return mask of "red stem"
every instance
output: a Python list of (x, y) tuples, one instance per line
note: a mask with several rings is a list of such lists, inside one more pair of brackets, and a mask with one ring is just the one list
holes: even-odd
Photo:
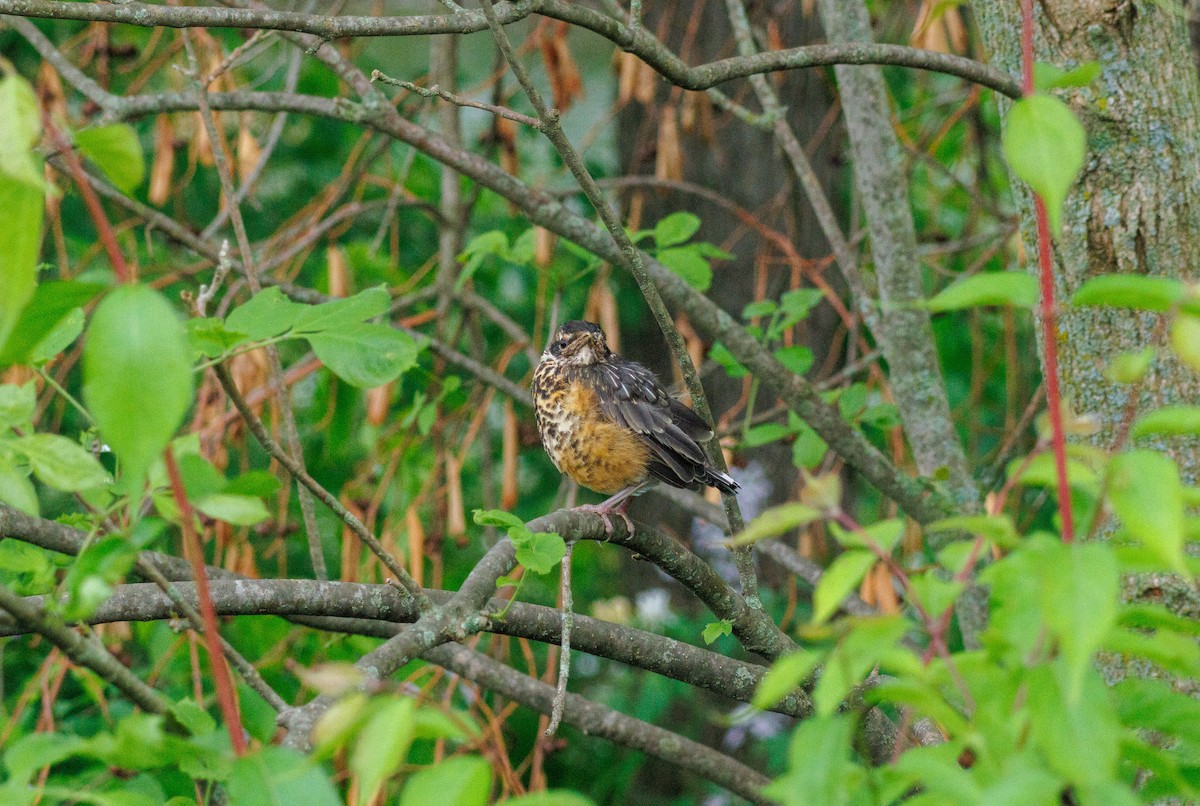
[(164, 452), (163, 457), (174, 499), (180, 511), (185, 543), (185, 553), (191, 562), (204, 626), (203, 637), (205, 641), (213, 674), (218, 703), (228, 730), (234, 751), (239, 757), (245, 754), (247, 747), (231, 678), (220, 643), (214, 604), (211, 597), (208, 578), (199, 539), (194, 528), (194, 514), (184, 488), (182, 480), (172, 449), (169, 445)]
[[(1066, 445), (1057, 362), (1057, 333), (1053, 270), (1051, 255), (1051, 236), (1045, 204), (1040, 195), (1034, 193), (1035, 214), (1037, 228), (1039, 273), (1041, 292), (1042, 345), (1048, 409), (1052, 432), (1052, 450), (1055, 461), (1060, 516), (1063, 542), (1073, 542), (1074, 530), (1070, 491), (1067, 476)], [(1026, 96), (1034, 93), (1033, 74), (1033, 0), (1021, 0), (1022, 26), (1022, 83)]]

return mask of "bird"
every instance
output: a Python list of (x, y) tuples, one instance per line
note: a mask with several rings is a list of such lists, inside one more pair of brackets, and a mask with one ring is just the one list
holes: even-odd
[(735, 480), (712, 464), (700, 443), (712, 438), (712, 426), (665, 390), (652, 371), (609, 350), (604, 330), (593, 322), (574, 320), (557, 327), (534, 372), (531, 386), (535, 407), (535, 417), (543, 447), (558, 470), (578, 484), (611, 497), (600, 504), (576, 507), (600, 515), (610, 536), (613, 529), (609, 514), (620, 515), (631, 535), (635, 531), (626, 511), (632, 497), (658, 482), (693, 490), (705, 484), (731, 495), (740, 488)]

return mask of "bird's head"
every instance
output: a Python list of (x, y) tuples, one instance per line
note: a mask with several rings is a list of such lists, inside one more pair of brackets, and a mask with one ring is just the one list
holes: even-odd
[(545, 358), (549, 358), (570, 366), (589, 366), (605, 361), (611, 354), (607, 346), (604, 332), (597, 324), (577, 320), (564, 323), (558, 328), (546, 350)]

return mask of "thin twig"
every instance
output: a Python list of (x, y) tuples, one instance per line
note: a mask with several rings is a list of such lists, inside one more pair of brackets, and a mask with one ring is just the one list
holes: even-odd
[(506, 119), (541, 130), (543, 124), (537, 119), (501, 106), (471, 100), (442, 89), (436, 84), (426, 88), (411, 82), (389, 77), (377, 69), (373, 69), (369, 80), (401, 87), (426, 98), (439, 98), (461, 107), (467, 107), (482, 110)]
[(574, 541), (567, 541), (566, 552), (561, 561), (560, 595), (561, 601), (561, 633), (558, 675), (550, 722), (544, 733), (547, 738), (555, 735), (562, 720), (566, 699), (570, 668), (571, 635), (573, 624), (573, 606), (571, 580), (571, 564), (574, 546)]

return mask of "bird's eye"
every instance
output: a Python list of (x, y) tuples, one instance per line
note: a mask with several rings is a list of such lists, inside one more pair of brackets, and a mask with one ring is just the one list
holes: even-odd
[(565, 349), (568, 345), (568, 341), (566, 339), (562, 339), (557, 342), (557, 346), (559, 350)]

